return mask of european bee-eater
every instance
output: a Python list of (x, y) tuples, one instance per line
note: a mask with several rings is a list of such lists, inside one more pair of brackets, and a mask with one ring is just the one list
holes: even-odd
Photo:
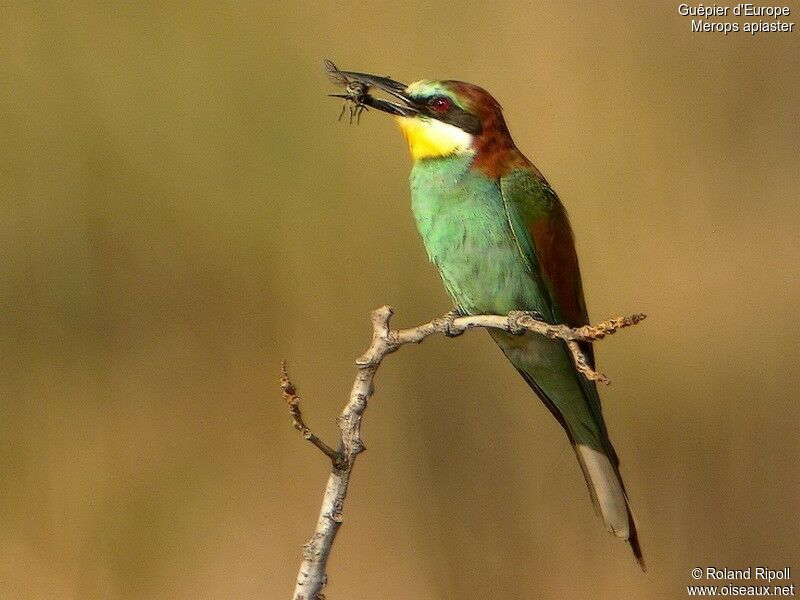
[[(515, 311), (534, 311), (551, 323), (561, 323), (576, 327), (589, 323), (573, 235), (563, 204), (541, 173), (517, 148), (507, 128), (499, 103), (482, 87), (459, 81), (423, 80), (407, 85), (376, 75), (339, 71), (338, 76), (351, 84), (343, 98), (393, 114), (406, 138), (413, 161), (410, 179), (412, 211), (430, 260), (435, 265), (457, 309), (462, 314), (505, 314)], [(596, 385), (578, 372), (564, 342), (529, 333), (519, 336), (497, 330), (489, 330), (492, 337), (525, 380), (566, 431), (584, 475), (593, 502), (611, 534), (628, 541), (638, 562), (644, 567), (636, 529), (619, 469), (619, 462), (606, 430)], [(391, 100), (378, 99), (367, 92), (375, 87), (390, 95)], [(590, 343), (582, 346), (593, 367), (594, 359)]]

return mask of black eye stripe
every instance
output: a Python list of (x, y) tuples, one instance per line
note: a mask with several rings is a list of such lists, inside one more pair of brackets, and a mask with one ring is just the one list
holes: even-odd
[(481, 122), (479, 118), (458, 108), (456, 111), (448, 111), (441, 120), (457, 127), (473, 135), (479, 135), (482, 131)]
[(454, 102), (450, 101), (450, 105), (446, 111), (439, 112), (433, 108), (432, 103), (441, 97), (437, 96), (419, 101), (418, 107), (421, 113), (425, 115), (438, 120), (455, 126), (473, 135), (479, 135), (482, 130), (481, 122), (479, 118), (456, 105)]

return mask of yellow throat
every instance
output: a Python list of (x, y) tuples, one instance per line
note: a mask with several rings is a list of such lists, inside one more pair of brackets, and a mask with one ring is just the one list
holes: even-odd
[(409, 145), (410, 154), (414, 160), (440, 157), (473, 152), (472, 146), (473, 136), (457, 127), (437, 120), (422, 116), (397, 117), (397, 122), (403, 133)]

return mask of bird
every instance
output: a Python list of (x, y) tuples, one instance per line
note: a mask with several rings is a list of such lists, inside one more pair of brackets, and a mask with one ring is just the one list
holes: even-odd
[[(526, 310), (551, 323), (579, 327), (589, 323), (573, 232), (564, 206), (541, 172), (515, 145), (498, 101), (482, 87), (462, 81), (424, 79), (407, 85), (383, 76), (341, 70), (344, 79), (364, 85), (359, 102), (394, 116), (406, 139), (413, 162), (410, 175), (411, 209), (430, 261), (435, 265), (458, 315), (503, 314)], [(596, 510), (610, 533), (627, 542), (643, 571), (645, 564), (626, 490), (620, 472), (620, 462), (608, 435), (596, 384), (577, 370), (565, 342), (530, 333), (519, 335), (500, 330), (489, 330), (491, 336), (525, 381), (561, 425), (574, 450)], [(592, 369), (595, 361), (590, 343), (581, 344)], [(371, 94), (371, 89), (380, 89), (389, 100)]]

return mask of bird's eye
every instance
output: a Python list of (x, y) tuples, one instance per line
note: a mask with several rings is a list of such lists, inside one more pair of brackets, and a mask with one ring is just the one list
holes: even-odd
[(443, 113), (447, 111), (451, 108), (452, 104), (451, 100), (449, 98), (442, 96), (438, 96), (433, 98), (429, 101), (429, 106), (435, 111), (439, 113)]

